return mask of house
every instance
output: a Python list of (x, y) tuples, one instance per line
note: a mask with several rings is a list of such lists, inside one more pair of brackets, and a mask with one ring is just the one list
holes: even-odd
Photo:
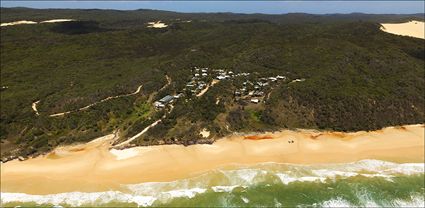
[(218, 80), (222, 80), (226, 79), (226, 77), (221, 75), (220, 75), (216, 77)]
[(303, 78), (300, 79), (296, 79), (291, 81), (291, 83), (298, 82), (302, 82), (306, 80)]
[(190, 87), (188, 88), (193, 87), (196, 85), (190, 83), (186, 85), (186, 87)]
[(204, 69), (201, 70), (202, 73), (206, 73), (208, 71)]
[(256, 91), (252, 94), (255, 96), (260, 97), (260, 96), (264, 96), (264, 92), (260, 91)]
[(200, 76), (199, 73), (194, 74), (195, 77), (199, 77)]
[(154, 102), (154, 107), (158, 108), (162, 108), (166, 106), (165, 105), (158, 101)]
[(279, 75), (275, 77), (278, 79), (286, 79), (286, 77), (285, 76), (281, 76)]
[(250, 100), (251, 102), (256, 104), (259, 103), (259, 99), (254, 99), (254, 98)]
[(174, 98), (177, 99), (183, 96), (185, 94), (181, 93), (176, 94), (178, 95), (174, 95)]
[(273, 77), (269, 77), (268, 79), (273, 82), (277, 81), (277, 78)]
[(203, 75), (204, 77), (208, 75), (207, 73), (202, 73), (202, 77)]
[(164, 97), (159, 100), (159, 102), (165, 105), (172, 102), (174, 100), (174, 96), (168, 95)]
[(260, 86), (265, 86), (269, 85), (268, 82), (263, 82), (265, 83), (259, 82), (256, 83)]

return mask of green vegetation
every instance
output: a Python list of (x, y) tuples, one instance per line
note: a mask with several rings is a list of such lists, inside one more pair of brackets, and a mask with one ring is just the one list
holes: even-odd
[[(311, 128), (349, 131), (378, 129), (387, 126), (424, 122), (424, 75), (425, 47), (421, 39), (398, 36), (380, 31), (378, 21), (395, 22), (411, 19), (423, 19), (423, 15), (330, 15), (322, 16), (302, 14), (273, 15), (209, 14), (184, 14), (149, 10), (127, 11), (93, 10), (37, 10), (20, 8), (12, 9), (1, 8), (1, 22), (6, 22), (25, 19), (37, 21), (58, 18), (73, 18), (81, 21), (61, 23), (1, 27), (1, 86), (8, 86), (1, 89), (0, 130), (2, 145), (8, 145), (8, 151), (2, 151), (2, 156), (38, 154), (50, 150), (60, 144), (89, 141), (94, 138), (118, 130), (123, 140), (136, 134), (155, 121), (165, 116), (160, 123), (133, 142), (139, 145), (174, 143), (184, 144), (211, 143), (214, 139), (234, 131), (260, 131), (285, 128)], [(244, 79), (224, 80), (212, 87), (202, 97), (186, 96), (177, 100), (172, 111), (154, 109), (153, 102), (168, 94), (181, 92), (191, 76), (191, 69), (195, 66), (230, 69), (236, 72), (249, 72), (258, 77), (285, 75), (289, 81), (276, 85), (264, 103), (254, 104), (235, 100), (233, 94)], [(108, 97), (133, 93), (140, 84), (144, 84), (140, 93), (103, 102), (84, 110), (53, 118), (47, 115), (81, 108)], [(161, 29), (146, 28), (146, 23), (153, 20), (161, 20), (171, 26)], [(205, 127), (211, 132), (210, 138), (203, 138), (198, 134)], [(31, 108), (31, 103), (38, 101), (38, 117)], [(166, 74), (171, 78), (171, 84), (167, 85)], [(289, 82), (304, 77), (304, 82)]]

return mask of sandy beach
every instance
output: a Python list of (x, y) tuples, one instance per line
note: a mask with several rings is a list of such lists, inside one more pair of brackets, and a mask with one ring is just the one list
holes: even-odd
[(410, 22), (402, 23), (390, 23), (380, 24), (382, 25), (381, 29), (386, 32), (394, 34), (399, 35), (409, 36), (418, 38), (425, 39), (425, 26), (424, 22), (416, 21), (408, 21)]
[[(267, 162), (306, 164), (351, 162), (366, 159), (374, 159), (398, 162), (424, 162), (424, 124), (385, 128), (379, 131), (346, 133), (336, 132), (321, 132), (313, 130), (299, 130), (295, 131), (287, 130), (272, 133), (241, 135), (230, 136), (219, 140), (211, 145), (193, 145), (185, 147), (180, 145), (165, 145), (133, 148), (121, 150), (110, 150), (114, 135), (108, 135), (86, 144), (61, 147), (46, 155), (24, 161), (11, 161), (1, 165), (1, 192), (16, 192), (32, 194), (47, 194), (76, 191), (89, 192), (115, 190), (122, 190), (121, 184), (134, 184), (144, 182), (151, 182), (170, 181), (195, 176), (209, 170), (237, 165), (246, 165)], [(264, 139), (257, 139), (252, 136), (257, 136)]]

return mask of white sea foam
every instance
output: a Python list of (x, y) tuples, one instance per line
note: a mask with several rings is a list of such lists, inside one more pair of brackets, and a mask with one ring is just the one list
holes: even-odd
[(242, 169), (240, 170), (226, 171), (229, 173), (236, 173), (237, 177), (249, 183), (253, 181), (253, 179), (257, 176), (258, 172), (257, 170), (246, 169)]
[(394, 206), (397, 207), (414, 207), (418, 207), (422, 208), (425, 207), (425, 203), (424, 196), (416, 195), (413, 196), (412, 195), (410, 200), (395, 200), (394, 202)]
[(356, 176), (373, 177), (379, 177), (384, 178), (389, 181), (391, 181), (395, 174), (409, 175), (422, 174), (424, 173), (424, 163), (410, 163), (400, 164), (377, 160), (362, 160), (357, 162), (352, 163), (311, 166), (291, 166), (285, 170), (276, 172), (275, 175), (279, 177), (283, 184), (287, 184), (298, 181), (301, 182), (325, 182), (327, 178), (333, 180), (338, 177), (343, 178), (347, 178)]
[(282, 207), (282, 203), (280, 203), (275, 197), (274, 199), (274, 207)]
[(279, 177), (279, 178), (283, 184), (287, 184), (298, 181), (301, 182), (314, 182), (316, 181), (321, 182), (325, 182), (326, 178), (322, 177), (309, 176), (297, 177), (293, 177), (287, 174), (281, 173), (276, 173), (275, 175)]
[[(1, 193), (1, 201), (3, 204), (13, 202), (34, 202), (38, 204), (47, 204), (69, 206), (86, 206), (102, 204), (112, 202), (135, 203), (141, 206), (151, 206), (157, 203), (159, 204), (168, 202), (172, 199), (181, 197), (192, 198), (209, 190), (216, 192), (231, 192), (238, 187), (246, 187), (263, 182), (270, 183), (269, 179), (278, 178), (282, 184), (289, 184), (295, 182), (312, 182), (325, 183), (328, 179), (332, 180), (337, 178), (346, 178), (358, 176), (371, 177), (378, 177), (390, 180), (398, 174), (407, 175), (424, 174), (424, 163), (412, 163), (400, 164), (376, 160), (363, 160), (355, 163), (318, 165), (298, 165), (269, 163), (248, 167), (241, 167), (235, 170), (216, 170), (191, 178), (168, 182), (151, 182), (138, 184), (124, 185), (128, 192), (110, 191), (89, 193), (77, 192), (73, 192), (43, 195), (33, 195), (21, 193)], [(423, 196), (419, 196), (407, 201), (398, 200), (388, 206), (417, 207), (424, 207)], [(340, 198), (335, 198), (320, 204), (317, 206), (332, 207), (351, 207), (350, 203)], [(365, 193), (358, 193), (358, 197), (360, 201), (364, 202), (364, 206), (371, 206), (378, 205)]]
[(250, 200), (248, 198), (241, 196), (242, 201), (245, 203), (249, 203)]
[(66, 205), (74, 207), (109, 203), (113, 201), (136, 203), (140, 206), (151, 206), (156, 199), (151, 196), (136, 196), (116, 191), (108, 191), (106, 192), (95, 192), (91, 193), (77, 192), (72, 192), (55, 194), (43, 195), (33, 195), (21, 193), (1, 193), (1, 201), (3, 204), (13, 202), (21, 202), (25, 203), (30, 202), (34, 202), (38, 204)]
[(412, 175), (417, 174), (424, 173), (425, 169), (424, 164), (416, 163), (404, 163), (406, 164), (395, 165), (392, 167), (384, 171), (385, 172), (402, 174), (407, 175)]
[(135, 203), (139, 206), (151, 206), (155, 201), (166, 202), (171, 199), (181, 197), (193, 198), (197, 194), (206, 192), (206, 189), (196, 188), (190, 189), (180, 189), (154, 194), (157, 196), (147, 196), (123, 193), (118, 191), (96, 192), (91, 193), (77, 192), (72, 192), (55, 194), (41, 195), (33, 195), (21, 193), (1, 193), (1, 200), (2, 204), (13, 202), (21, 202), (23, 203), (34, 202), (38, 204), (51, 204), (56, 206), (61, 205), (66, 205), (74, 207), (104, 204), (111, 202), (120, 202)]
[(162, 193), (164, 194), (168, 194), (172, 197), (170, 198), (183, 197), (193, 198), (196, 194), (203, 193), (208, 189), (198, 188), (193, 188), (191, 189), (182, 189), (174, 190)]
[(345, 164), (340, 164), (335, 167), (338, 168), (344, 168), (345, 170), (358, 171), (370, 171), (383, 173), (394, 174), (402, 174), (409, 175), (421, 173), (424, 173), (424, 164), (422, 163), (405, 163), (401, 164), (384, 161), (378, 160), (362, 160), (357, 162)]
[(359, 174), (354, 172), (350, 172), (334, 170), (318, 169), (320, 170), (314, 170), (312, 171), (314, 175), (315, 175), (326, 178), (333, 178), (337, 176), (346, 177), (351, 177), (356, 176)]
[[(412, 195), (410, 200), (403, 200), (397, 199), (387, 204), (378, 205), (376, 202), (369, 198), (365, 199), (364, 197), (360, 197), (360, 201), (364, 204), (360, 207), (397, 207), (416, 208), (421, 208), (425, 207), (425, 204), (424, 197), (419, 195), (414, 195), (413, 197)], [(359, 206), (351, 204), (351, 203), (346, 200), (339, 197), (337, 198), (328, 200), (323, 202), (319, 204), (313, 204), (313, 207), (332, 207), (332, 208), (336, 207), (340, 208), (347, 207), (359, 207)]]
[(333, 208), (337, 207), (339, 208), (350, 207), (354, 207), (348, 201), (340, 198), (335, 198), (337, 199), (332, 199), (324, 202), (319, 205), (314, 205), (312, 206), (326, 207)]
[(231, 186), (214, 186), (210, 188), (215, 192), (231, 192), (234, 188), (238, 187), (238, 185), (235, 185)]

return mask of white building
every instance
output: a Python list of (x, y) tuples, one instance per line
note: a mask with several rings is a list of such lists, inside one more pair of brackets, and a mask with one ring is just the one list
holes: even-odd
[(226, 79), (226, 76), (224, 76), (220, 75), (216, 77), (218, 80), (222, 80)]
[(162, 108), (166, 106), (165, 105), (158, 101), (154, 102), (154, 107), (158, 108)]
[(254, 98), (250, 100), (251, 102), (256, 104), (259, 103), (259, 99), (256, 99)]

